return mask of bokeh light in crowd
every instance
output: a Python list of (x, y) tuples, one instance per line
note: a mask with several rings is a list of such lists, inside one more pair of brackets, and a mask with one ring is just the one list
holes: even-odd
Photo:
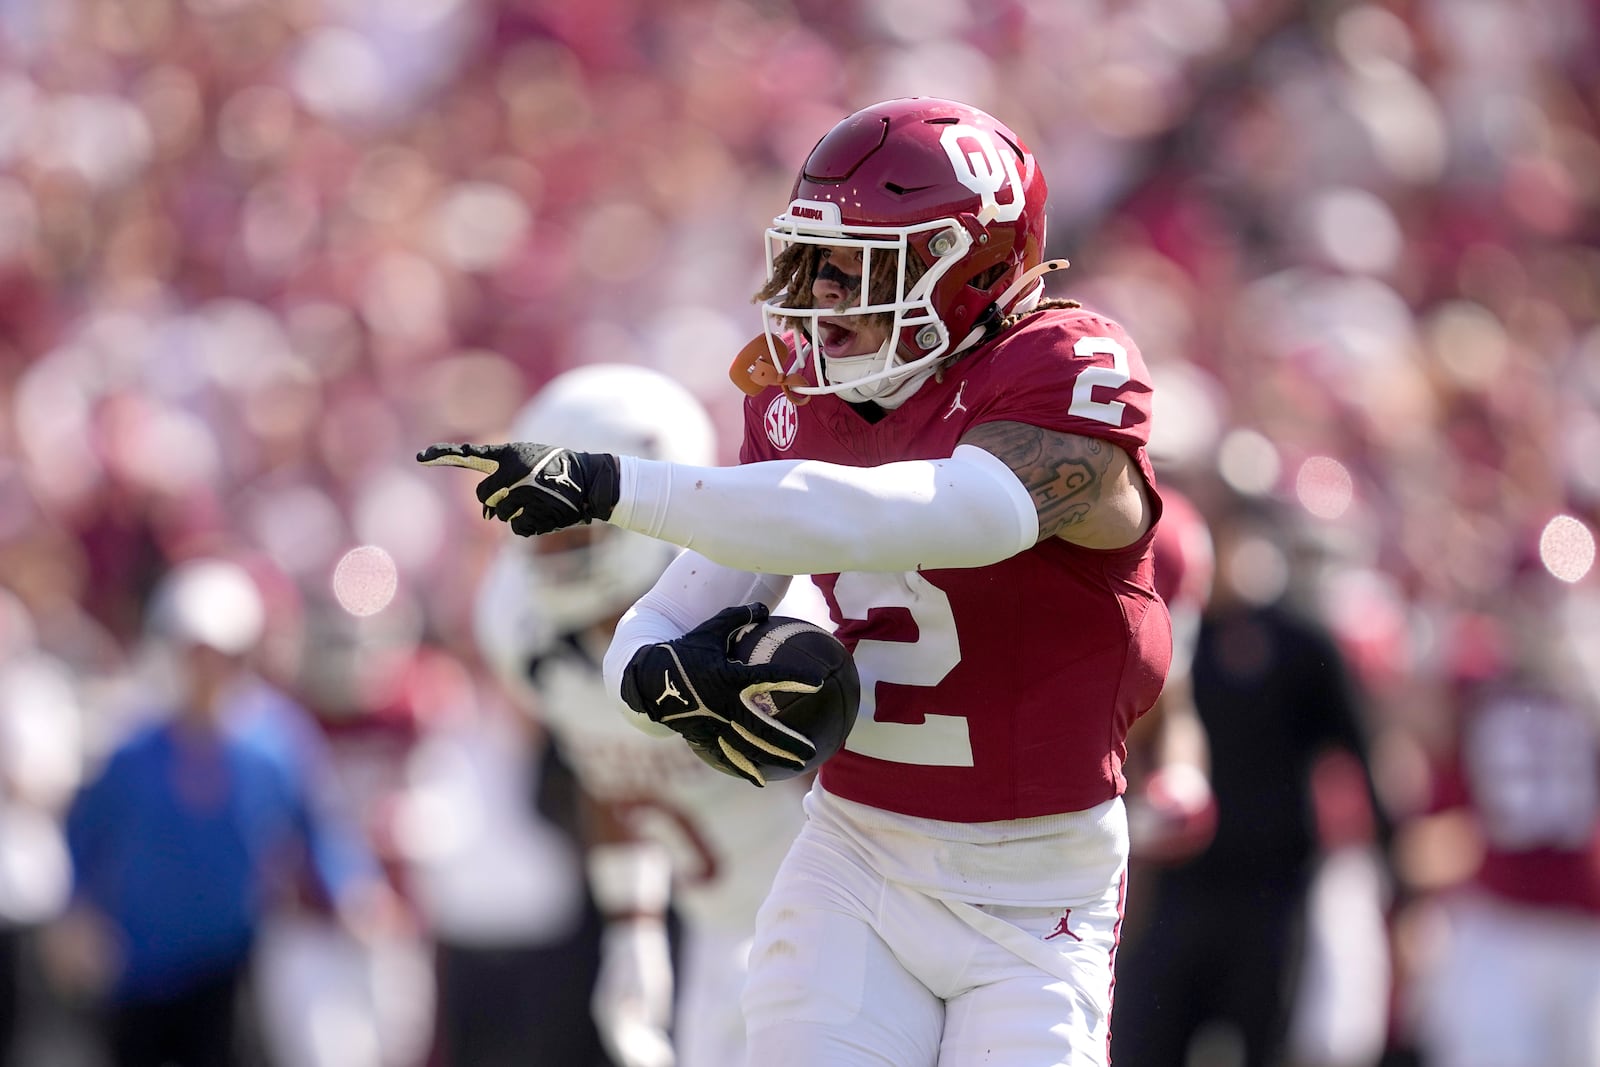
[(1234, 429), (1225, 434), (1219, 447), (1217, 457), (1218, 472), (1226, 484), (1238, 492), (1252, 496), (1266, 495), (1276, 486), (1282, 467), (1279, 451), (1270, 440), (1258, 431), (1247, 429)]
[(1557, 515), (1545, 525), (1539, 537), (1539, 559), (1550, 574), (1563, 582), (1575, 583), (1583, 579), (1592, 569), (1596, 555), (1596, 544), (1593, 531), (1579, 519), (1569, 515)]
[(1402, 236), (1393, 213), (1377, 196), (1363, 190), (1348, 188), (1330, 188), (1319, 192), (1307, 204), (1308, 219), (1306, 224), (1313, 232), (1316, 245), (1322, 249), (1333, 264), (1343, 270), (1360, 274), (1383, 274), (1391, 271), (1398, 261), (1402, 250)]
[(339, 605), (349, 614), (360, 617), (371, 616), (383, 610), (393, 601), (398, 587), (398, 572), (393, 559), (384, 549), (374, 545), (361, 545), (346, 552), (335, 567), (332, 580), (332, 589)]
[(93, 490), (102, 466), (90, 439), (91, 400), (72, 361), (64, 354), (59, 358), (41, 361), (25, 372), (15, 387), (13, 416), (15, 431), (31, 484), (44, 500), (64, 504)]
[(1157, 467), (1191, 468), (1203, 458), (1212, 457), (1223, 434), (1223, 401), (1217, 381), (1206, 372), (1188, 363), (1172, 362), (1153, 365), (1150, 369), (1155, 388), (1150, 452)]
[(293, 98), (282, 88), (275, 86), (249, 86), (227, 99), (218, 117), (218, 147), (229, 157), (246, 163), (267, 160), (289, 147), (295, 132), (295, 111)]
[(432, 261), (422, 256), (403, 252), (394, 252), (383, 257), (369, 274), (361, 305), (366, 322), (376, 332), (410, 344), (437, 342), (446, 336), (447, 302), (444, 279)]
[(1503, 376), (1512, 353), (1510, 342), (1505, 326), (1492, 310), (1476, 303), (1458, 300), (1444, 303), (1426, 319), (1426, 335), (1429, 346), (1443, 370), (1464, 386), (1488, 388)]
[(253, 265), (265, 275), (276, 276), (291, 268), (305, 253), (322, 219), (314, 188), (305, 183), (286, 181), (264, 181), (251, 192), (243, 208), (242, 238), (245, 251)]
[(392, 466), (367, 478), (353, 502), (351, 526), (356, 537), (365, 542), (383, 545), (393, 558), (394, 564), (409, 571), (423, 568), (446, 542), (447, 534), (443, 508), (420, 470)]
[(717, 367), (703, 357), (708, 348), (737, 353), (749, 338), (748, 333), (741, 335), (739, 322), (730, 316), (704, 307), (675, 306), (666, 310), (647, 326), (641, 346), (652, 353), (654, 365), (692, 390), (714, 397), (725, 379), (726, 367)]
[(488, 182), (469, 182), (458, 185), (447, 194), (437, 209), (435, 225), (439, 247), (454, 265), (463, 270), (480, 271), (498, 266), (510, 256), (527, 237), (531, 221), (529, 209), (516, 193), (502, 185)]
[(123, 98), (105, 94), (65, 94), (55, 97), (33, 118), (31, 153), (33, 161), (45, 169), (69, 173), (102, 190), (117, 187), (132, 178), (149, 162), (153, 152), (153, 137), (146, 117)]
[(224, 466), (216, 437), (201, 417), (186, 411), (131, 401), (106, 407), (101, 429), (113, 446), (108, 461), (114, 471), (128, 480), (176, 497), (188, 492), (206, 489), (218, 479)]
[(292, 485), (275, 490), (260, 491), (245, 498), (242, 509), (243, 526), (248, 537), (263, 548), (276, 565), (292, 577), (303, 580), (314, 574), (325, 573), (345, 535), (344, 522), (337, 503), (325, 493), (310, 485)]
[(1288, 561), (1282, 549), (1267, 537), (1252, 534), (1238, 539), (1230, 548), (1226, 568), (1233, 593), (1246, 602), (1257, 604), (1269, 604), (1283, 595), (1289, 584), (1290, 574)]
[(624, 281), (638, 276), (658, 253), (661, 228), (658, 220), (640, 204), (624, 201), (598, 205), (584, 220), (580, 231), (578, 265), (591, 276), (605, 282)]
[(1354, 495), (1354, 483), (1349, 470), (1339, 460), (1326, 456), (1311, 456), (1301, 464), (1295, 479), (1295, 496), (1303, 508), (1315, 517), (1326, 520), (1335, 520), (1344, 515), (1351, 505)]
[(527, 386), (516, 365), (498, 353), (486, 350), (465, 350), (438, 361), (423, 372), (418, 382), (418, 394), (426, 399), (441, 438), (471, 439), (501, 432), (522, 402)]
[(322, 115), (337, 119), (361, 118), (378, 109), (383, 100), (384, 75), (381, 57), (366, 39), (348, 28), (332, 26), (320, 29), (311, 35), (298, 55), (293, 74), (294, 87), (308, 107)]
[[(245, 390), (266, 384), (300, 364), (302, 358), (285, 331), (281, 319), (257, 303), (240, 299), (220, 299), (204, 304), (181, 327), (191, 332), (187, 339), (186, 351), (174, 354), (176, 358), (202, 371), (208, 380), (230, 390)], [(190, 383), (190, 388), (199, 389), (205, 382)], [(161, 373), (154, 368), (148, 373)]]

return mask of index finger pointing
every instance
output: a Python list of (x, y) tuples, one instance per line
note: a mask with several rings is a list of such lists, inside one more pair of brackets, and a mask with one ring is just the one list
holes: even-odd
[(433, 444), (417, 453), (416, 459), (419, 463), (432, 466), (455, 466), (472, 470), (486, 475), (496, 473), (500, 464), (495, 460), (472, 453), (470, 445), (452, 444)]

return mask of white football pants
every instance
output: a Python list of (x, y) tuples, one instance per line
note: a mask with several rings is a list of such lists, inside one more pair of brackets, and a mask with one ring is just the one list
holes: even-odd
[(1522, 908), (1481, 895), (1463, 895), (1443, 903), (1448, 923), (1447, 942), (1431, 970), (1418, 978), (1419, 1041), (1429, 1063), (1445, 1067), (1593, 1067), (1600, 1062), (1600, 922), (1591, 916), (1548, 909)]
[(758, 919), (744, 1002), (751, 1067), (1107, 1067), (1113, 957), (1120, 924), (1120, 878), (1097, 899), (1048, 908), (949, 903), (884, 879), (813, 821), (795, 842)]
[(740, 995), (745, 982), (750, 945), (749, 930), (727, 929), (686, 922), (683, 931), (674, 1035), (679, 1067), (737, 1067), (745, 1062), (745, 1027), (740, 1005)]

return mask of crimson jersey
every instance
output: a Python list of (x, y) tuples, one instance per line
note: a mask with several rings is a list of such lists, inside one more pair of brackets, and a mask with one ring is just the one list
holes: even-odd
[(1570, 700), (1530, 688), (1490, 685), (1471, 695), (1463, 712), (1455, 764), (1440, 777), (1433, 806), (1435, 810), (1466, 806), (1476, 814), (1487, 846), (1474, 881), (1486, 891), (1519, 904), (1600, 914), (1600, 728), (1588, 710)]
[[(847, 746), (820, 771), (823, 788), (840, 797), (907, 815), (963, 822), (1013, 819), (1087, 809), (1122, 793), (1126, 730), (1158, 697), (1172, 654), (1168, 611), (1153, 588), (1152, 530), (1126, 549), (1095, 551), (1052, 538), (990, 567), (892, 573), (852, 572), (814, 577), (827, 598), (839, 638), (852, 649), (862, 680), (862, 706)], [(1155, 481), (1144, 447), (1149, 436), (1151, 384), (1141, 356), (1121, 326), (1082, 308), (1039, 312), (922, 385), (900, 408), (873, 424), (836, 396), (816, 396), (798, 409), (777, 387), (746, 399), (742, 462), (802, 458), (856, 466), (949, 457), (966, 431), (984, 422), (1011, 421), (1108, 440), (1126, 449), (1152, 487)]]

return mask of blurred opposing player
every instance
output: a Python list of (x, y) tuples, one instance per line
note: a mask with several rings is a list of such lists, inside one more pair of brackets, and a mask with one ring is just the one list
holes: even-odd
[[(742, 782), (711, 769), (683, 745), (667, 745), (636, 730), (602, 681), (601, 661), (622, 612), (653, 584), (680, 550), (674, 546), (626, 531), (600, 525), (506, 546), (485, 574), (477, 610), (477, 633), (486, 657), (549, 732), (589, 800), (587, 862), (590, 890), (607, 921), (593, 1009), (603, 1039), (619, 1067), (721, 1067), (746, 1062), (739, 999), (757, 908), (802, 820), (799, 780), (757, 795)], [(714, 460), (713, 431), (702, 406), (683, 387), (655, 372), (627, 365), (596, 365), (570, 371), (549, 383), (515, 420), (515, 436), (580, 442), (585, 447), (696, 465)], [(682, 939), (676, 1014), (666, 921), (669, 898), (679, 919)], [(791, 598), (784, 612), (816, 616), (826, 610)]]
[(995, 117), (955, 101), (918, 98), (881, 102), (842, 119), (808, 154), (783, 212), (768, 231), (768, 280), (759, 293), (765, 333), (734, 365), (747, 394), (740, 467), (704, 467), (568, 449), (569, 442), (432, 446), (418, 460), (479, 470), (478, 500), (521, 535), (542, 535), (598, 519), (688, 547), (622, 624), (606, 659), (607, 677), (645, 726), (719, 748), (729, 769), (760, 785), (768, 769), (804, 766), (816, 747), (761, 708), (762, 689), (808, 681), (727, 659), (724, 641), (739, 624), (728, 605), (773, 605), (792, 574), (814, 574), (861, 675), (863, 701), (847, 747), (824, 764), (807, 799), (808, 818), (761, 911), (744, 1002), (753, 1063), (768, 1067), (847, 1063), (903, 1067), (1106, 1063), (1114, 959), (1128, 847), (1121, 766), (1127, 727), (1157, 699), (1172, 653), (1169, 617), (1153, 586), (1151, 540), (1162, 507), (1147, 454), (1152, 386), (1139, 351), (1122, 326), (1071, 301), (1043, 299), (1044, 247), (1047, 187), (1032, 151)]

